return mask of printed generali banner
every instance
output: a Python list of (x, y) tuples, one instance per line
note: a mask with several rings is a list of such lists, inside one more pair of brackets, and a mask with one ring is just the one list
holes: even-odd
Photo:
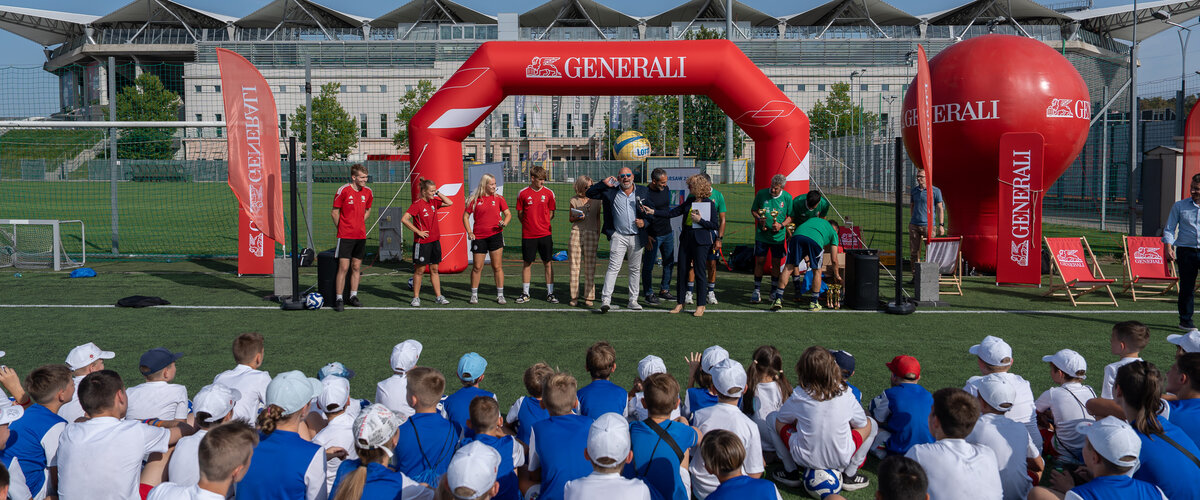
[(279, 125), (275, 101), (269, 86), (257, 69), (243, 57), (233, 51), (216, 48), (221, 80), (228, 141), (228, 183), (239, 202), (239, 229), (238, 274), (272, 274), (275, 242), (284, 243), (285, 232), (280, 169)]
[(935, 238), (935, 216), (933, 198), (933, 165), (932, 136), (933, 110), (931, 92), (930, 70), (923, 46), (918, 45), (918, 66), (916, 95), (918, 104), (918, 135), (920, 143), (920, 156), (923, 169), (925, 173), (926, 212), (927, 224), (927, 238)]
[(999, 173), (998, 230), (996, 284), (1001, 285), (1041, 285), (1041, 202), (1044, 138), (1039, 133), (1006, 133), (1001, 136), (999, 152)]
[(1185, 126), (1184, 160), (1181, 184), (1181, 191), (1177, 200), (1190, 197), (1190, 190), (1191, 178), (1195, 175), (1200, 173), (1200, 111), (1200, 100), (1190, 109)]

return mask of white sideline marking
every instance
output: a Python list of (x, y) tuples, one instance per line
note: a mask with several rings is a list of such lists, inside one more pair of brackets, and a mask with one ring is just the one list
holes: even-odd
[[(1146, 314), (1178, 314), (1173, 310), (1108, 310), (1090, 311), (1068, 310), (917, 310), (914, 314), (1015, 314), (1038, 315), (1064, 314), (1071, 315)], [(358, 309), (368, 311), (376, 310), (385, 311), (504, 312), (553, 312), (576, 313), (596, 313), (597, 309), (565, 308), (520, 308), (498, 307), (435, 307), (415, 308), (407, 306), (347, 308), (347, 310)], [(149, 307), (157, 309), (226, 310), (279, 310), (278, 306), (229, 306), (207, 305), (161, 305)], [(114, 305), (102, 304), (98, 305), (78, 304), (0, 304), (0, 309), (19, 309), (23, 308), (42, 309), (64, 308), (69, 309), (87, 309), (118, 308)], [(777, 311), (776, 313), (834, 314), (859, 314), (882, 313), (884, 311), (854, 310), (825, 310), (814, 312), (798, 309)], [(773, 312), (766, 310), (730, 310), (708, 309), (705, 314), (720, 313), (748, 314)], [(642, 311), (632, 311), (626, 308), (610, 310), (611, 313), (668, 313), (667, 309), (646, 309)]]

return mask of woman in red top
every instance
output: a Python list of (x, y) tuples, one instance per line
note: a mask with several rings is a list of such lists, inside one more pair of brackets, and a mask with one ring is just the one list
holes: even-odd
[[(478, 289), (484, 265), (484, 255), (490, 255), (497, 292), (497, 303), (506, 304), (504, 296), (504, 275), (502, 265), (504, 241), (502, 232), (511, 220), (511, 213), (504, 198), (496, 194), (496, 179), (490, 174), (484, 174), (478, 186), (467, 199), (463, 219), (468, 239), (471, 240), (471, 251), (473, 258), (471, 274), (471, 295), (468, 303), (474, 304), (478, 303)], [(472, 214), (474, 221), (472, 226)]]
[(439, 192), (434, 181), (422, 178), (418, 181), (420, 189), (420, 198), (414, 201), (401, 219), (401, 223), (414, 233), (415, 239), (413, 252), (414, 270), (414, 297), (411, 303), (413, 307), (420, 307), (420, 291), (425, 267), (428, 266), (437, 304), (446, 304), (450, 302), (441, 294), (438, 266), (442, 259), (442, 251), (440, 243), (440, 230), (437, 215), (438, 208), (452, 206), (451, 200)]

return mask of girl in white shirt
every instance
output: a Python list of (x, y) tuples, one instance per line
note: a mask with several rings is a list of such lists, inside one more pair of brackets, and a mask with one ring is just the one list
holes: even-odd
[(768, 462), (774, 461), (776, 451), (770, 436), (775, 433), (773, 426), (769, 423), (769, 417), (783, 406), (783, 397), (792, 393), (792, 388), (783, 369), (782, 358), (777, 348), (768, 344), (757, 348), (753, 355), (753, 361), (747, 369), (747, 379), (751, 385), (742, 401), (742, 410), (759, 426), (764, 455)]

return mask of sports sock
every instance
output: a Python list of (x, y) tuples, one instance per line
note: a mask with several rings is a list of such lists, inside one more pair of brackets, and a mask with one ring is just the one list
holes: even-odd
[(478, 294), (478, 288), (472, 288), (471, 291), (471, 295), (473, 296), (477, 296)]
[(343, 300), (343, 295), (341, 294), (337, 294), (336, 296), (336, 300)]
[(357, 296), (357, 290), (352, 290), (350, 294), (350, 297), (353, 298)]
[(715, 290), (715, 283), (713, 282), (709, 282), (707, 285), (707, 291), (710, 292), (714, 292)]
[(689, 292), (693, 292), (694, 290), (694, 282), (688, 282), (687, 285), (687, 291)]
[(530, 284), (530, 283), (525, 282), (527, 283), (523, 283), (523, 294), (527, 295), (529, 294)]
[(504, 289), (503, 287), (499, 287), (498, 289), (497, 287), (497, 295), (499, 296), (503, 296), (504, 294)]
[(549, 295), (553, 295), (554, 291), (554, 284), (552, 283), (548, 283), (547, 286), (547, 294)]
[(763, 278), (759, 277), (754, 279), (754, 290), (758, 291), (759, 290), (761, 289), (762, 279)]
[(784, 297), (784, 293), (785, 293), (783, 288), (775, 288), (773, 292), (773, 297), (777, 299), (781, 299)]

